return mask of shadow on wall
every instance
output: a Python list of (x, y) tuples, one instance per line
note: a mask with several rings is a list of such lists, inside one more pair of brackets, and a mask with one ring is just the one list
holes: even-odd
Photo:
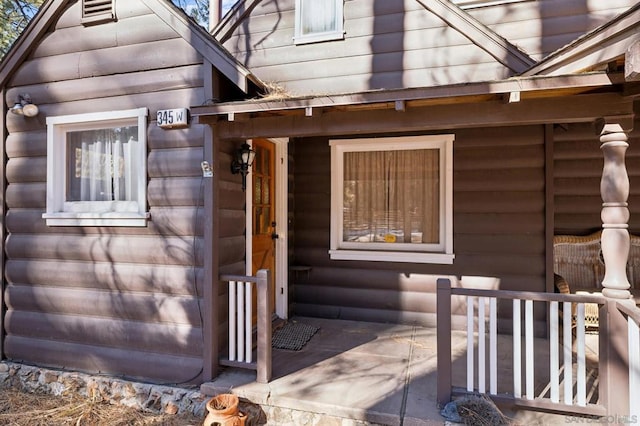
[[(373, 15), (374, 19), (372, 36), (370, 44), (371, 48), (371, 76), (369, 80), (369, 89), (394, 88), (400, 88), (404, 87), (403, 76), (404, 72), (396, 72), (394, 76), (389, 76), (388, 70), (404, 70), (404, 6), (402, 6), (401, 16), (394, 17), (393, 22), (399, 28), (393, 28), (393, 32), (400, 37), (395, 37), (395, 42), (397, 45), (391, 48), (381, 41), (379, 37), (389, 32), (389, 23), (387, 10), (389, 9), (389, 0), (374, 0), (373, 9)], [(393, 52), (392, 56), (387, 52)]]

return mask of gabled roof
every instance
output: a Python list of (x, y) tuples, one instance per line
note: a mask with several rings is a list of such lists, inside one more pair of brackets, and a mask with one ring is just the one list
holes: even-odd
[[(252, 73), (237, 61), (203, 28), (190, 18), (179, 8), (175, 6), (168, 0), (140, 0), (154, 13), (203, 55), (204, 59), (212, 64), (226, 77), (246, 93), (248, 89), (248, 82), (252, 81), (262, 87), (262, 84)], [(61, 15), (72, 0), (47, 0), (4, 58), (0, 65), (0, 87), (4, 86), (13, 73), (27, 57), (31, 50), (31, 46), (38, 42)]]
[(634, 41), (640, 40), (640, 2), (615, 18), (580, 37), (571, 43), (557, 50), (523, 73), (522, 76), (545, 75), (551, 76), (576, 73), (594, 70), (624, 56), (627, 49)]
[[(516, 73), (520, 73), (534, 65), (536, 61), (510, 42), (457, 6), (448, 0), (416, 0), (417, 3), (438, 17), (448, 25), (459, 32), (498, 61)], [(214, 37), (224, 43), (231, 35), (233, 31), (239, 24), (262, 0), (239, 0), (212, 31)]]
[(469, 14), (448, 0), (415, 0), (422, 6), (436, 15), (450, 26), (458, 31), (472, 42), (490, 55), (498, 61), (516, 73), (520, 73), (534, 65), (536, 61), (485, 25), (478, 21)]

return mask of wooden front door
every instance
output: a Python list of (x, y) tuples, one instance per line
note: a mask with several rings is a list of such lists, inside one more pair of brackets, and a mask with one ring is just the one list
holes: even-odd
[(255, 159), (251, 170), (252, 180), (252, 272), (254, 276), (259, 269), (271, 269), (271, 293), (273, 297), (270, 303), (272, 312), (275, 312), (275, 284), (276, 279), (275, 262), (275, 239), (277, 238), (275, 217), (275, 145), (267, 140), (254, 138), (252, 147), (256, 152)]

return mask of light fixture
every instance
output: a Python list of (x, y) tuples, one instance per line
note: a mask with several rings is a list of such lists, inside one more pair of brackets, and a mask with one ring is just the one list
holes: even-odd
[(256, 152), (245, 142), (241, 146), (236, 152), (235, 158), (231, 161), (231, 170), (232, 174), (241, 174), (242, 178), (242, 190), (245, 191), (246, 189), (246, 176), (249, 172), (249, 168), (250, 168), (254, 160)]
[(39, 110), (37, 105), (33, 104), (30, 95), (25, 93), (19, 95), (14, 106), (10, 110), (13, 114), (26, 116), (27, 117), (33, 117), (39, 114)]

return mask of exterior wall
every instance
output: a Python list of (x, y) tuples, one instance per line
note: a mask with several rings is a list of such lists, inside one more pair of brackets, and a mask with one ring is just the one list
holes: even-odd
[[(294, 0), (285, 0), (276, 2), (259, 1), (251, 13), (232, 31), (224, 27), (218, 37), (235, 57), (264, 81), (283, 89), (288, 95), (343, 93), (370, 90), (428, 86), (479, 81), (491, 81), (508, 77), (509, 70), (458, 31), (427, 10), (418, 1), (345, 0), (344, 19), (345, 39), (294, 46)], [(468, 9), (469, 14), (533, 57), (538, 59), (561, 47), (634, 5), (635, 0), (539, 0)]]
[(636, 0), (612, 0), (608, 1), (594, 0), (538, 0), (512, 3), (497, 6), (477, 8), (467, 10), (471, 15), (520, 48), (537, 60), (560, 48), (593, 29), (605, 23), (635, 4)]
[[(80, 26), (80, 2), (74, 2), (15, 74), (7, 88), (6, 101), (9, 105), (18, 93), (28, 92), (40, 108), (40, 114), (32, 119), (8, 114), (6, 215), (6, 305), (4, 355), (11, 360), (48, 366), (137, 377), (158, 382), (179, 383), (197, 379), (202, 370), (202, 313), (199, 301), (203, 293), (203, 181), (199, 163), (203, 158), (204, 126), (194, 125), (184, 130), (161, 130), (153, 123), (157, 109), (199, 105), (205, 100), (201, 55), (138, 1), (116, 2), (118, 21), (91, 27)], [(146, 228), (47, 227), (41, 216), (46, 204), (46, 116), (126, 109), (139, 107), (149, 108), (148, 143), (148, 201), (151, 218)]]
[(293, 45), (294, 25), (294, 0), (274, 2), (262, 1), (254, 8), (250, 17), (241, 22), (228, 39), (220, 35), (225, 47), (242, 63), (253, 71), (263, 81), (285, 88), (287, 93), (293, 95), (338, 93), (380, 89), (427, 86), (476, 81), (494, 80), (508, 77), (508, 70), (483, 50), (473, 44), (458, 31), (448, 27), (445, 23), (414, 0), (395, 1), (367, 0), (349, 0), (345, 2), (344, 17), (345, 39), (341, 40), (300, 45)]
[[(564, 126), (556, 126), (554, 133), (554, 173), (555, 234), (568, 235), (587, 235), (603, 228), (600, 215), (602, 207), (602, 199), (600, 193), (600, 183), (604, 161), (599, 140), (592, 125), (588, 124), (571, 124)], [(629, 230), (632, 234), (640, 234), (640, 150), (637, 145), (640, 141), (640, 120), (637, 116), (633, 131), (629, 135), (629, 147), (626, 154), (626, 165), (630, 183), (630, 192), (628, 200), (630, 213)]]
[(427, 325), (435, 324), (437, 278), (449, 275), (462, 276), (462, 281), (476, 280), (475, 285), (498, 284), (498, 289), (545, 291), (545, 165), (544, 130), (541, 126), (455, 130), (454, 156), (454, 250), (456, 257), (453, 265), (433, 265), (377, 262), (331, 261), (328, 254), (330, 227), (330, 151), (327, 138), (298, 139), (294, 142), (295, 160), (294, 264), (311, 266), (311, 272), (294, 275), (295, 312), (300, 315), (389, 322), (417, 323)]

